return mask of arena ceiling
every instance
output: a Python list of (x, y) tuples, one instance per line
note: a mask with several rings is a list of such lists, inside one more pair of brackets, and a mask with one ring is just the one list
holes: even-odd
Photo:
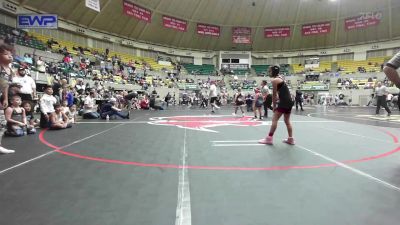
[[(152, 15), (150, 23), (123, 14), (123, 0), (100, 0), (101, 6), (100, 13), (86, 7), (84, 0), (15, 0), (22, 6), (42, 12), (55, 13), (65, 20), (72, 21), (83, 26), (112, 33), (126, 38), (182, 48), (209, 50), (242, 50), (265, 51), (282, 51), (341, 46), (400, 38), (400, 28), (397, 23), (400, 19), (400, 0), (257, 0), (126, 0), (151, 11)], [(346, 31), (344, 24), (345, 19), (368, 12), (379, 12), (383, 15), (379, 25), (361, 29)], [(308, 23), (331, 22), (331, 31), (327, 34), (307, 36), (302, 35), (302, 26)], [(232, 39), (232, 28), (237, 26), (251, 27), (251, 44), (233, 44)], [(282, 38), (264, 38), (264, 27), (289, 26), (291, 31), (290, 37)], [(185, 33), (163, 26), (163, 15), (174, 17), (187, 21), (187, 29)], [(197, 23), (216, 25), (220, 27), (220, 37), (205, 36), (197, 34)]]

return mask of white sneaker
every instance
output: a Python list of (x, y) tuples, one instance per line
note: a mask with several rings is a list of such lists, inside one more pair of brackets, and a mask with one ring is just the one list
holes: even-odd
[(15, 151), (14, 150), (10, 150), (0, 146), (0, 153), (2, 154), (6, 154), (15, 153)]
[(244, 114), (243, 112), (242, 117), (245, 117), (245, 113)]
[(232, 113), (232, 116), (236, 117), (238, 115), (236, 113)]
[(219, 106), (215, 104), (214, 106), (216, 109), (220, 109), (220, 107)]

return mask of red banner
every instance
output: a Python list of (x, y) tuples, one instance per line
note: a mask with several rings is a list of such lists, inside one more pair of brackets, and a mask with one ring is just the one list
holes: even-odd
[(286, 37), (290, 37), (291, 31), (290, 32), (290, 27), (266, 27), (268, 28), (264, 28), (264, 34), (265, 38), (273, 38)]
[(371, 12), (367, 13), (364, 13), (359, 16), (349, 18), (345, 19), (345, 29), (348, 30), (359, 29), (368, 27), (373, 26), (379, 25), (381, 21), (382, 17), (382, 12)]
[(323, 22), (325, 23), (307, 24), (302, 26), (302, 35), (305, 36), (315, 35), (324, 34), (330, 33), (331, 27), (331, 23), (329, 22)]
[(251, 44), (251, 28), (247, 27), (236, 27), (232, 28), (232, 39), (233, 43), (238, 44)]
[(163, 23), (164, 27), (174, 29), (176, 30), (185, 32), (187, 29), (187, 21), (186, 21), (172, 17), (167, 16), (163, 16)]
[(133, 3), (127, 1), (123, 1), (123, 10), (126, 15), (145, 21), (149, 23), (151, 22), (151, 11), (145, 8), (139, 6)]
[(220, 27), (218, 26), (210, 25), (206, 24), (202, 24), (198, 23), (197, 26), (197, 33), (201, 35), (206, 35), (210, 36), (219, 37), (220, 35)]

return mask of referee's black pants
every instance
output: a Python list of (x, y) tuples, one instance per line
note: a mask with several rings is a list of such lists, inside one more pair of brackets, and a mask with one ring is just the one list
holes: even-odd
[(376, 114), (380, 114), (379, 113), (381, 107), (385, 108), (385, 109), (389, 115), (390, 113), (391, 115), (391, 112), (387, 105), (386, 96), (387, 95), (382, 95), (384, 96), (377, 96), (377, 101)]

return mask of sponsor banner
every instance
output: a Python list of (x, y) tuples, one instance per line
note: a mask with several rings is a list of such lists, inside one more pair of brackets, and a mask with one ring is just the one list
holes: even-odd
[(329, 91), (329, 85), (322, 84), (318, 85), (308, 84), (303, 84), (300, 86), (300, 90), (305, 91)]
[(305, 36), (318, 35), (322, 34), (326, 34), (330, 33), (331, 29), (331, 23), (329, 22), (325, 22), (323, 23), (307, 24), (302, 26), (302, 35)]
[(247, 27), (236, 27), (232, 28), (232, 39), (233, 43), (238, 44), (251, 44), (251, 28)]
[(179, 19), (173, 17), (165, 16), (164, 14), (163, 19), (163, 23), (164, 27), (174, 29), (179, 31), (186, 32), (187, 28), (187, 21)]
[(264, 34), (265, 38), (277, 38), (286, 37), (290, 37), (291, 34), (290, 27), (267, 27), (265, 28), (264, 29)]
[(87, 7), (94, 10), (98, 12), (100, 12), (100, 0), (86, 0), (85, 3), (86, 7)]
[(151, 17), (152, 13), (151, 11), (147, 9), (130, 2), (124, 0), (123, 3), (123, 8), (124, 14), (138, 19), (149, 23), (151, 22)]
[(198, 23), (197, 26), (197, 33), (201, 35), (206, 35), (210, 36), (219, 37), (220, 35), (220, 27), (218, 26), (213, 25), (203, 24)]
[(372, 26), (376, 26), (380, 24), (382, 17), (382, 12), (372, 12), (368, 13), (364, 13), (359, 16), (349, 18), (345, 19), (345, 29), (348, 30), (359, 29), (368, 27)]
[(47, 29), (58, 29), (58, 16), (54, 14), (24, 14), (20, 15), (17, 15), (17, 28), (22, 29), (32, 29), (36, 28)]

